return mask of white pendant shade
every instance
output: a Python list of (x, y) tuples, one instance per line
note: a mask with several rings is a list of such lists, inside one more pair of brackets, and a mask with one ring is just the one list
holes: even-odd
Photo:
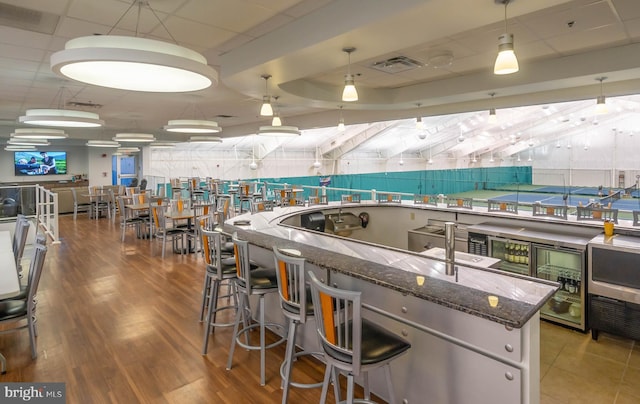
[(292, 126), (261, 126), (258, 131), (258, 135), (266, 136), (283, 137), (299, 136), (301, 134), (300, 130), (296, 127)]
[(116, 142), (117, 141), (101, 140), (88, 140), (85, 146), (92, 147), (113, 148), (120, 147), (120, 143)]
[(104, 121), (100, 120), (98, 114), (82, 111), (59, 109), (29, 109), (24, 116), (19, 117), (19, 122), (33, 125), (46, 126), (71, 127), (99, 127), (104, 125)]
[(197, 52), (181, 46), (151, 39), (136, 37), (104, 35), (78, 37), (67, 42), (64, 50), (54, 53), (50, 59), (52, 71), (70, 79), (93, 85), (124, 90), (152, 92), (184, 92), (202, 90), (218, 83), (218, 73), (207, 64), (206, 58)]
[(270, 97), (268, 96), (264, 96), (263, 99), (263, 103), (260, 110), (260, 115), (263, 116), (273, 116), (273, 110), (272, 106), (270, 102)]
[(604, 96), (598, 96), (597, 98), (596, 109), (596, 113), (599, 114), (604, 114), (608, 113), (608, 108), (606, 104), (606, 101)]
[(491, 108), (489, 111), (488, 123), (492, 124), (496, 124), (498, 121), (497, 115), (496, 114), (496, 110), (495, 108)]
[(278, 115), (274, 115), (273, 119), (272, 120), (272, 126), (282, 126), (282, 122), (280, 117)]
[(205, 120), (170, 120), (167, 125), (163, 126), (165, 130), (170, 132), (191, 133), (218, 133), (222, 130), (217, 122), (213, 121)]
[(63, 130), (51, 129), (25, 128), (27, 129), (15, 129), (14, 133), (11, 134), (11, 137), (18, 139), (63, 139), (69, 137)]
[(252, 161), (249, 165), (249, 168), (252, 170), (256, 170), (258, 168), (258, 164), (253, 160)]
[(353, 77), (350, 73), (345, 76), (345, 85), (343, 91), (342, 97), (342, 101), (351, 102), (358, 101), (358, 94), (355, 85)]
[(139, 133), (118, 133), (115, 137), (111, 138), (115, 141), (120, 142), (152, 142), (156, 140), (153, 134)]
[(501, 75), (511, 74), (519, 71), (519, 65), (514, 51), (513, 42), (513, 34), (504, 33), (499, 38), (499, 52), (496, 59), (494, 67), (494, 74)]

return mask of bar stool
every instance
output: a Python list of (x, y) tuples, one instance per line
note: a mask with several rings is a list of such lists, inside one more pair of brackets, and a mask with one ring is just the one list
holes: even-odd
[(291, 375), (293, 364), (297, 357), (310, 354), (322, 355), (322, 352), (311, 352), (303, 351), (295, 353), (296, 333), (298, 325), (306, 323), (308, 316), (313, 316), (313, 305), (305, 276), (305, 259), (300, 257), (294, 257), (286, 253), (297, 253), (296, 251), (280, 250), (274, 246), (273, 248), (281, 307), (284, 315), (289, 321), (287, 341), (285, 356), (280, 369), (283, 390), (282, 403), (287, 404), (289, 386), (300, 388), (314, 388), (322, 386), (322, 382), (312, 383), (299, 383), (291, 381)]
[[(265, 372), (266, 350), (276, 346), (285, 341), (285, 336), (266, 346), (265, 337), (266, 325), (284, 331), (284, 327), (280, 324), (265, 322), (265, 311), (264, 296), (269, 293), (276, 293), (278, 289), (275, 270), (259, 267), (252, 270), (250, 265), (248, 241), (238, 240), (236, 233), (232, 238), (235, 252), (237, 276), (236, 282), (238, 295), (238, 305), (232, 339), (227, 366), (227, 370), (232, 369), (233, 356), (236, 344), (248, 350), (260, 350), (260, 385), (265, 386)], [(258, 322), (251, 324), (251, 311), (249, 301), (250, 295), (259, 297)], [(260, 340), (259, 345), (250, 344), (248, 332), (255, 328), (259, 328)], [(243, 334), (245, 338), (245, 342), (240, 341)]]
[[(216, 323), (216, 316), (219, 311), (232, 309), (237, 311), (236, 276), (235, 256), (229, 255), (223, 256), (221, 249), (221, 233), (217, 231), (213, 231), (202, 227), (201, 236), (203, 249), (206, 265), (206, 270), (203, 288), (200, 316), (200, 320), (206, 322), (202, 352), (203, 356), (207, 353), (209, 338), (210, 334), (215, 331), (215, 327), (225, 327), (234, 325), (234, 322), (222, 323)], [(218, 307), (218, 299), (227, 297), (233, 299), (233, 303), (222, 307)], [(219, 293), (222, 282), (229, 282), (229, 291), (226, 295), (220, 296)]]
[(391, 379), (390, 362), (406, 352), (411, 347), (410, 343), (392, 333), (384, 328), (361, 317), (361, 292), (343, 290), (325, 285), (316, 278), (312, 272), (307, 272), (310, 284), (317, 330), (327, 365), (324, 377), (320, 403), (325, 403), (329, 383), (333, 374), (336, 401), (339, 401), (337, 369), (347, 372), (347, 398), (346, 402), (350, 404), (354, 402), (354, 377), (363, 374), (365, 399), (357, 402), (371, 402), (368, 379), (368, 371), (382, 367), (385, 373), (390, 404), (396, 403), (393, 385)]

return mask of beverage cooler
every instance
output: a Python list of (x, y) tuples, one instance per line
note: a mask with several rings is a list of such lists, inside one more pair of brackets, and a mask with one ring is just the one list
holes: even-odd
[(554, 231), (534, 223), (527, 227), (496, 223), (484, 223), (468, 227), (469, 234), (468, 245), (469, 253), (488, 256), (502, 260), (491, 267), (507, 272), (559, 282), (559, 288), (553, 297), (540, 309), (541, 317), (582, 331), (586, 331), (586, 294), (585, 290), (586, 268), (586, 253), (588, 242), (600, 231), (596, 229), (580, 229), (579, 233), (568, 231)]

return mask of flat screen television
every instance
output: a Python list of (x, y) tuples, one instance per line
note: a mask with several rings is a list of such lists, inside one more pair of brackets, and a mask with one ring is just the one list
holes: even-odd
[(28, 151), (14, 151), (15, 176), (21, 176), (56, 175), (67, 174), (67, 152), (61, 151), (41, 151), (32, 150)]

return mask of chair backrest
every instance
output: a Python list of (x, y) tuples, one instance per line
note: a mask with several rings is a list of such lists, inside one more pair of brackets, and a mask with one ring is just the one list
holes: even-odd
[(155, 205), (151, 207), (152, 213), (153, 223), (155, 227), (159, 232), (164, 233), (166, 229), (166, 212), (169, 206), (165, 205)]
[(16, 247), (14, 251), (14, 256), (17, 270), (19, 270), (21, 261), (26, 243), (27, 236), (29, 231), (30, 225), (29, 221), (23, 219), (17, 231), (18, 238), (16, 240)]
[(134, 200), (134, 204), (144, 204), (148, 203), (148, 195), (145, 193), (137, 193), (133, 195)]
[(286, 316), (296, 316), (300, 323), (305, 323), (307, 315), (307, 293), (305, 271), (305, 259), (298, 257), (292, 257), (281, 252), (275, 245), (273, 248), (279, 294), (282, 308)]
[(77, 205), (78, 203), (78, 199), (76, 189), (72, 187), (70, 190), (72, 194), (74, 205)]
[(35, 244), (33, 252), (33, 256), (31, 260), (27, 284), (27, 289), (28, 295), (27, 302), (30, 313), (34, 311), (35, 305), (34, 298), (37, 292), (47, 251), (47, 247), (40, 244)]
[(251, 213), (256, 213), (266, 211), (273, 211), (274, 203), (273, 201), (269, 200), (262, 200), (260, 201), (256, 201), (251, 203)]
[[(306, 274), (310, 284), (317, 330), (321, 346), (325, 352), (337, 352), (349, 359), (343, 361), (346, 367), (351, 366), (351, 372), (356, 376), (360, 374), (361, 364), (362, 320), (361, 315), (361, 292), (349, 291), (327, 286), (317, 279), (311, 271)], [(334, 359), (336, 355), (331, 355)]]
[(222, 269), (222, 236), (220, 232), (212, 230), (202, 229), (201, 234), (202, 244), (204, 252), (205, 263), (211, 268), (215, 268), (218, 277), (222, 280)]
[(13, 233), (12, 244), (12, 249), (15, 255), (17, 248), (18, 241), (21, 236), (20, 233), (22, 231), (22, 227), (23, 223), (27, 220), (25, 215), (19, 214), (16, 217), (16, 221)]
[(237, 277), (241, 282), (238, 286), (244, 288), (247, 294), (251, 294), (251, 270), (249, 252), (249, 245), (248, 241), (238, 239), (235, 232), (232, 237), (234, 248), (234, 252), (236, 264), (236, 273)]

